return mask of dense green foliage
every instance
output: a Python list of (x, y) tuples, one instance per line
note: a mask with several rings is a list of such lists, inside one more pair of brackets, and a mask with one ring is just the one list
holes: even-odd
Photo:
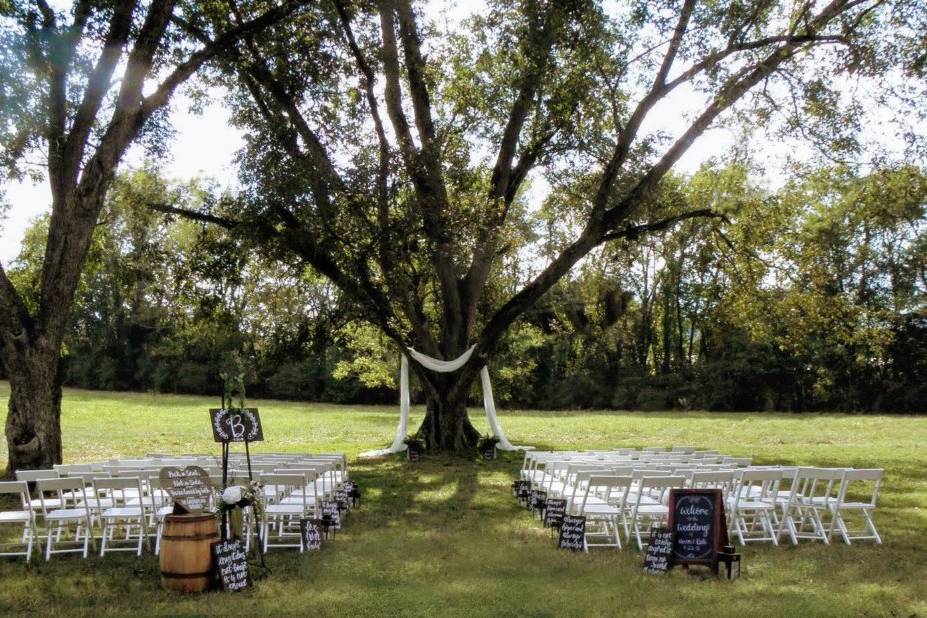
[[(654, 218), (709, 205), (727, 220), (689, 220), (665, 231), (617, 243), (588, 258), (533, 309), (507, 337), (492, 368), (498, 397), (503, 404), (548, 408), (572, 407), (754, 409), (926, 410), (927, 406), (927, 251), (925, 214), (927, 175), (913, 167), (886, 168), (861, 177), (843, 168), (813, 170), (773, 192), (758, 187), (744, 165), (703, 169), (690, 178), (669, 177), (652, 207)], [(148, 168), (120, 176), (108, 200), (105, 226), (98, 226), (66, 344), (66, 382), (82, 387), (219, 394), (219, 371), (229, 354), (240, 353), (247, 359), (249, 392), (257, 395), (339, 402), (394, 401), (398, 352), (324, 277), (268, 258), (222, 228), (152, 214), (149, 205), (161, 202), (197, 211), (234, 200), (204, 183), (173, 187)], [(552, 207), (519, 214), (518, 228), (545, 252), (554, 252), (569, 234), (569, 223)], [(10, 275), (24, 291), (35, 278), (43, 246), (44, 220), (36, 222)], [(500, 294), (523, 285), (539, 256), (526, 253), (514, 256), (490, 285)]]
[[(594, 551), (584, 556), (556, 550), (549, 531), (516, 504), (509, 489), (521, 456), (507, 454), (492, 462), (426, 456), (418, 465), (396, 459), (372, 462), (354, 459), (355, 454), (387, 439), (395, 427), (396, 407), (315, 405), (251, 400), (261, 411), (267, 441), (252, 446), (257, 450), (299, 452), (343, 451), (349, 454), (351, 475), (363, 488), (362, 508), (351, 513), (343, 530), (319, 552), (304, 554), (285, 549), (271, 550), (266, 560), (273, 573), (249, 592), (178, 596), (158, 588), (158, 562), (152, 555), (108, 554), (104, 557), (55, 556), (49, 563), (9, 558), (0, 561), (0, 614), (64, 616), (384, 616), (722, 616), (921, 616), (927, 613), (927, 537), (923, 534), (927, 504), (927, 421), (924, 417), (766, 414), (551, 412), (505, 410), (503, 421), (512, 440), (542, 448), (605, 448), (683, 443), (753, 457), (759, 463), (885, 467), (886, 478), (874, 518), (886, 544), (824, 545), (806, 542), (795, 548), (752, 544), (744, 549), (744, 576), (733, 585), (692, 576), (676, 568), (666, 578), (643, 575), (641, 554), (632, 549)], [(216, 404), (212, 398), (66, 391), (61, 415), (67, 464), (156, 451), (216, 453), (205, 409)], [(485, 419), (474, 413), (474, 423), (485, 432)], [(0, 381), (0, 401), (8, 395), (8, 386)], [(422, 419), (423, 408), (415, 407), (412, 420)]]

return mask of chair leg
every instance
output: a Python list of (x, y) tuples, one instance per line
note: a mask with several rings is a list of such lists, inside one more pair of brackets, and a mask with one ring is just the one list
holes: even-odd
[(105, 519), (101, 520), (102, 526), (101, 544), (100, 553), (100, 557), (104, 556), (105, 552), (107, 537), (107, 531), (109, 527), (108, 523)]
[(46, 524), (47, 530), (46, 553), (45, 559), (49, 562), (50, 558), (53, 540), (53, 532), (51, 527)]

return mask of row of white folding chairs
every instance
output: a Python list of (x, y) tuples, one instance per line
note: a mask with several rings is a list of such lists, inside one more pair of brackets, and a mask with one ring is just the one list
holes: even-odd
[[(606, 543), (592, 544), (620, 547), (619, 522), (628, 541), (633, 534), (639, 550), (650, 526), (665, 519), (668, 513), (667, 496), (668, 489), (687, 487), (720, 489), (724, 498), (728, 519), (739, 542), (766, 541), (777, 544), (784, 534), (795, 545), (799, 539), (817, 539), (827, 544), (836, 532), (848, 544), (854, 539), (869, 539), (882, 543), (871, 515), (875, 509), (883, 472), (878, 470), (803, 468), (776, 468), (728, 470), (679, 470), (673, 475), (665, 471), (623, 468), (600, 469), (578, 466), (571, 471), (572, 485), (552, 485), (547, 488), (550, 496), (566, 499), (570, 512), (585, 515), (591, 521), (590, 536), (605, 536)], [(863, 530), (851, 531), (847, 524), (846, 513), (859, 513), (864, 524)], [(868, 484), (863, 490), (865, 499), (854, 499), (855, 485)], [(785, 478), (789, 484), (789, 489), (781, 490), (780, 483)], [(643, 518), (651, 524), (642, 528)]]

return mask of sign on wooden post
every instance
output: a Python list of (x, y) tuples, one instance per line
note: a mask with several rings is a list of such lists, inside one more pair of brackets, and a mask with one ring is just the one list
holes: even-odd
[(700, 564), (709, 565), (714, 570), (717, 564), (717, 553), (728, 541), (723, 495), (720, 489), (673, 489), (670, 491), (668, 525), (674, 536), (672, 561), (676, 564)]

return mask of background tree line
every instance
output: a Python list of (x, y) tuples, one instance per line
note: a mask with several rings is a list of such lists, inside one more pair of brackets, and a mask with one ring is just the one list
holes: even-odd
[[(690, 177), (668, 176), (647, 209), (654, 220), (706, 207), (724, 216), (708, 221), (696, 218), (607, 245), (584, 260), (509, 332), (492, 367), (498, 399), (506, 405), (545, 408), (714, 409), (921, 411), (927, 409), (927, 226), (927, 172), (915, 167), (886, 167), (863, 175), (839, 166), (801, 171), (776, 191), (762, 188), (750, 163), (706, 166)], [(221, 193), (207, 181), (176, 186), (148, 167), (118, 176), (95, 232), (65, 341), (64, 383), (84, 388), (218, 394), (218, 374), (231, 353), (246, 357), (252, 395), (354, 403), (393, 402), (399, 351), (325, 278), (298, 264), (289, 269), (224, 228), (156, 213), (152, 206), (170, 205), (195, 212), (235, 207), (236, 196)], [(517, 291), (570, 237), (583, 205), (572, 216), (570, 195), (553, 192), (539, 211), (518, 207), (510, 233), (521, 236), (490, 283), (490, 299)], [(31, 229), (9, 275), (28, 301), (38, 282), (48, 221), (40, 218)]]

